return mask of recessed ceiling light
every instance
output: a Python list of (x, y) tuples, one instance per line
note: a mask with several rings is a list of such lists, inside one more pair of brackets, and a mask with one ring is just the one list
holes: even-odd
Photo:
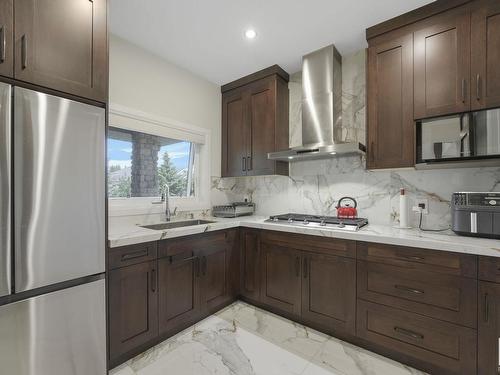
[(257, 35), (256, 31), (253, 29), (247, 29), (245, 32), (245, 37), (248, 39), (255, 39), (255, 38)]

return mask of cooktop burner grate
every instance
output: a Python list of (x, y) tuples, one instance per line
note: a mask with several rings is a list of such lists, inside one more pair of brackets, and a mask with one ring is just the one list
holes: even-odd
[(285, 223), (296, 225), (308, 225), (326, 227), (338, 229), (352, 230), (356, 230), (368, 224), (368, 220), (364, 218), (340, 218), (332, 216), (311, 215), (303, 214), (290, 213), (286, 214), (269, 216), (271, 217), (266, 222)]

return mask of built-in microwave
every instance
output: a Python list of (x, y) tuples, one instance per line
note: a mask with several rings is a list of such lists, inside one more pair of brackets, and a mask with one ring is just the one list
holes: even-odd
[(457, 166), (482, 165), (500, 165), (500, 108), (434, 118), (416, 121), (416, 168), (438, 167), (450, 164)]

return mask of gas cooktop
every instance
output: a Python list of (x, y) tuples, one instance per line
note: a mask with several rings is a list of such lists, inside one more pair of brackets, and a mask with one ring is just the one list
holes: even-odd
[(274, 223), (288, 224), (292, 225), (334, 229), (349, 231), (356, 231), (368, 224), (368, 220), (364, 218), (341, 218), (330, 216), (311, 215), (290, 213), (289, 214), (275, 215), (271, 216), (265, 222)]

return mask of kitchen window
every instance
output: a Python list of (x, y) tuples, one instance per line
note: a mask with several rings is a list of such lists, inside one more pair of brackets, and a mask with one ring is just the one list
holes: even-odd
[(191, 197), (195, 196), (196, 178), (196, 169), (195, 162), (196, 146), (193, 142), (178, 140), (140, 132), (116, 128), (110, 128), (108, 132), (107, 146), (108, 150), (108, 196), (112, 198), (151, 197), (160, 196), (165, 193), (165, 186), (169, 185), (171, 197)]
[(137, 111), (114, 105), (110, 107), (107, 141), (107, 164), (109, 209), (110, 215), (140, 214), (161, 213), (163, 209), (159, 198), (164, 196), (167, 184), (170, 191), (170, 201), (172, 208), (176, 207), (180, 210), (194, 210), (210, 208), (210, 130), (172, 120), (156, 117)]

